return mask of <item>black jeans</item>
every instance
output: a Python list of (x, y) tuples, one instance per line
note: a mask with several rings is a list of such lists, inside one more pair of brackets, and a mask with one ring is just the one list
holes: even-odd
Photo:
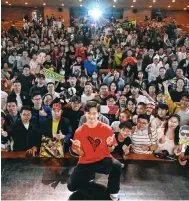
[(73, 172), (70, 176), (68, 180), (68, 184), (67, 186), (70, 191), (74, 191), (79, 190), (83, 191), (92, 190), (94, 186), (94, 183), (90, 182), (91, 178), (95, 173), (99, 173), (108, 175), (109, 173), (108, 182), (108, 192), (111, 194), (115, 194), (119, 192), (120, 186), (120, 178), (122, 169), (121, 167), (121, 163), (117, 160), (113, 158), (105, 158), (102, 160), (94, 163), (86, 164), (78, 164), (75, 168)]

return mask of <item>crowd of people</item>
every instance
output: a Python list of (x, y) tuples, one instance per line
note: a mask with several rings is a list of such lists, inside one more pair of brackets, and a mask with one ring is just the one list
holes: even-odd
[[(90, 111), (93, 107), (97, 108), (98, 116), (98, 121), (107, 125), (111, 128), (117, 143), (113, 152), (126, 156), (131, 152), (138, 154), (144, 154), (161, 153), (166, 150), (168, 154), (178, 156), (181, 165), (186, 165), (189, 152), (189, 40), (189, 34), (183, 35), (182, 30), (173, 18), (160, 22), (153, 20), (137, 22), (136, 26), (131, 24), (128, 19), (123, 23), (112, 20), (107, 20), (94, 24), (87, 15), (76, 22), (72, 18), (70, 27), (56, 25), (54, 16), (50, 18), (46, 16), (37, 20), (29, 21), (25, 20), (22, 32), (11, 26), (7, 31), (2, 29), (1, 36), (1, 65), (1, 151), (24, 151), (35, 156), (40, 149), (42, 136), (47, 136), (62, 141), (64, 152), (68, 152), (76, 133), (85, 128), (87, 122), (94, 114)], [(44, 75), (44, 67), (63, 76), (62, 80), (57, 81)], [(89, 137), (94, 152), (99, 142)]]

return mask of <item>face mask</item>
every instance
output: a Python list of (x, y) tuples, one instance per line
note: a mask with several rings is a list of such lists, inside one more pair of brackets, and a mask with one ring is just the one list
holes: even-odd
[(98, 78), (97, 77), (97, 74), (93, 74), (92, 77), (94, 79)]
[(125, 104), (120, 104), (120, 108), (125, 108)]

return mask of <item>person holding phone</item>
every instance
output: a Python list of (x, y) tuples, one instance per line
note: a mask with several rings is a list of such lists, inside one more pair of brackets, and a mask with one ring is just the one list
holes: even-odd
[(79, 191), (89, 198), (91, 198), (93, 193), (95, 196), (95, 183), (90, 182), (92, 176), (96, 173), (108, 174), (108, 187), (107, 189), (111, 199), (114, 200), (118, 200), (118, 194), (120, 187), (121, 163), (115, 159), (111, 157), (110, 151), (111, 153), (117, 144), (115, 140), (115, 136), (111, 128), (98, 120), (99, 114), (99, 110), (96, 103), (91, 101), (87, 103), (85, 107), (85, 111), (87, 122), (75, 131), (74, 139), (70, 141), (72, 141), (72, 151), (79, 155), (79, 161), (72, 174), (70, 175), (67, 186), (70, 191)]

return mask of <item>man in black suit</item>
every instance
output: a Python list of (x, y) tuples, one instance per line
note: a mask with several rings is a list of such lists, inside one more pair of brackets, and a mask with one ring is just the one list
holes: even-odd
[[(72, 130), (70, 123), (70, 121), (66, 118), (62, 117), (62, 113), (63, 113), (61, 106), (62, 107), (60, 103), (54, 103), (52, 109), (52, 119), (49, 119), (45, 120), (41, 126), (41, 135), (43, 135), (52, 138), (56, 138), (59, 140), (64, 140), (64, 152), (67, 152), (70, 144), (71, 144), (70, 141)], [(74, 116), (73, 117), (74, 119)]]
[(189, 77), (189, 52), (187, 52), (186, 57), (186, 59), (181, 60), (179, 64), (180, 65), (178, 66), (183, 68), (184, 75), (187, 77)]
[(166, 77), (169, 79), (171, 79), (175, 77), (176, 76), (176, 72), (178, 65), (178, 63), (175, 59), (173, 62), (172, 60), (172, 65), (166, 72)]
[(149, 55), (144, 56), (143, 62), (144, 66), (144, 70), (149, 64), (153, 63), (153, 57), (155, 56), (154, 52), (155, 54), (154, 49), (149, 49), (148, 54)]
[(18, 109), (20, 112), (20, 110), (23, 105), (27, 105), (30, 106), (31, 104), (31, 100), (28, 94), (29, 93), (27, 93), (23, 91), (21, 91), (22, 85), (21, 87), (21, 82), (19, 80), (15, 80), (17, 81), (14, 81), (13, 86), (13, 92), (10, 93), (7, 99), (8, 100), (16, 100), (17, 102)]
[(26, 151), (26, 153), (31, 155), (34, 157), (36, 156), (36, 152), (39, 150), (41, 141), (41, 136), (39, 131), (35, 125), (31, 122), (31, 108), (28, 106), (23, 106), (20, 112), (21, 120), (17, 120), (13, 125), (9, 134), (11, 137), (12, 135), (13, 143), (13, 150), (16, 151)]

